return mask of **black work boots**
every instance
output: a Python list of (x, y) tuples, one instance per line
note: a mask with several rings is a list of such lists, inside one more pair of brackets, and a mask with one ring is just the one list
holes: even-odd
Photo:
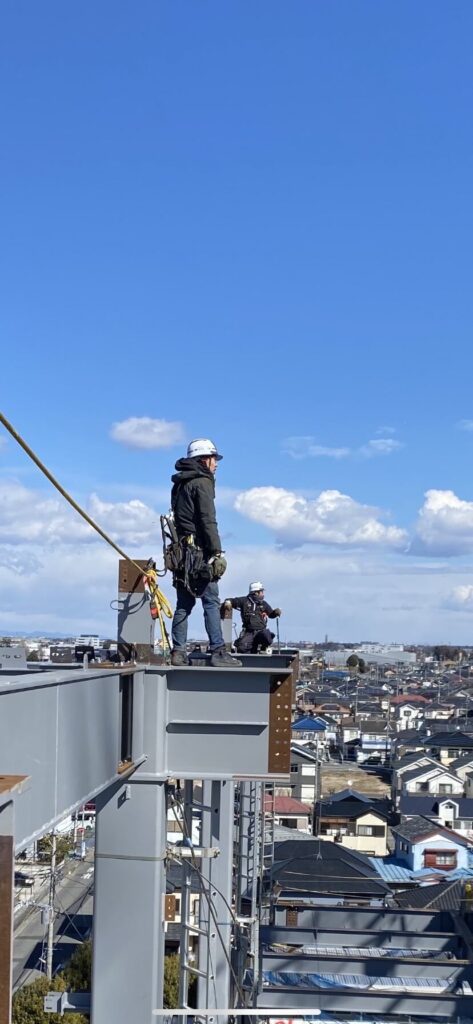
[(242, 667), (242, 661), (234, 657), (227, 651), (225, 647), (222, 647), (212, 653), (210, 663), (212, 667), (223, 668), (233, 668)]
[[(212, 653), (210, 660), (210, 666), (220, 668), (237, 668), (242, 666), (242, 662), (228, 653), (224, 646)], [(190, 665), (190, 661), (185, 650), (177, 648), (171, 652), (171, 665), (174, 667), (185, 667)]]

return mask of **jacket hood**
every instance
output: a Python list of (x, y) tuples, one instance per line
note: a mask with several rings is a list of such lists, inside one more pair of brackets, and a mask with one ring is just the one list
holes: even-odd
[(185, 482), (198, 477), (206, 477), (213, 480), (213, 474), (205, 467), (200, 463), (198, 459), (183, 457), (176, 462), (175, 467), (178, 472), (171, 477), (173, 484)]

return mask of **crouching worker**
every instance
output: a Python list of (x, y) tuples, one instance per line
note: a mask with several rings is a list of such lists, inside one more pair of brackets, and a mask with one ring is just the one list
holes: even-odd
[(266, 651), (271, 644), (275, 634), (267, 628), (267, 620), (276, 618), (281, 615), (281, 610), (277, 608), (273, 609), (264, 599), (264, 586), (259, 580), (250, 584), (247, 596), (226, 599), (223, 606), (230, 607), (240, 610), (243, 628), (236, 642), (235, 646), (238, 653), (257, 653), (261, 651)]
[(176, 607), (172, 624), (172, 642), (171, 665), (181, 666), (189, 664), (186, 647), (189, 616), (198, 598), (202, 601), (205, 626), (208, 637), (212, 665), (216, 667), (240, 667), (242, 663), (227, 653), (221, 627), (218, 580), (224, 573), (226, 566), (216, 520), (215, 501), (215, 482), (214, 477), (218, 462), (222, 457), (209, 439), (196, 439), (189, 444), (186, 457), (176, 463), (176, 473), (172, 478), (171, 508), (178, 541), (179, 558), (173, 576), (177, 594)]

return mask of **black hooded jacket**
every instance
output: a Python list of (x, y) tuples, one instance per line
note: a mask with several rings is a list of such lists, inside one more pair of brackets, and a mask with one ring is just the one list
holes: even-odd
[(239, 610), (241, 614), (243, 627), (247, 631), (252, 632), (256, 632), (266, 628), (266, 617), (271, 618), (277, 617), (276, 613), (268, 603), (263, 599), (258, 599), (253, 594), (249, 594), (242, 597), (231, 598), (232, 607)]
[(175, 526), (180, 539), (193, 533), (197, 545), (201, 548), (206, 558), (222, 551), (221, 543), (216, 520), (214, 475), (195, 458), (183, 458), (177, 461), (175, 468), (178, 472), (172, 476), (173, 486), (171, 496), (171, 507), (174, 513)]

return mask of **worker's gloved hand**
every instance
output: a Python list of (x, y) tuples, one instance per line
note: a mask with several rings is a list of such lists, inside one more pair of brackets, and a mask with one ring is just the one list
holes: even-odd
[(224, 603), (225, 608), (230, 609), (232, 609), (232, 603), (230, 599), (226, 599)]
[(217, 553), (208, 560), (208, 564), (211, 569), (213, 581), (219, 580), (224, 574), (226, 570), (227, 566), (227, 561), (221, 553)]
[(276, 617), (280, 617), (282, 613), (281, 609), (279, 608), (278, 608), (273, 609), (273, 610)]

